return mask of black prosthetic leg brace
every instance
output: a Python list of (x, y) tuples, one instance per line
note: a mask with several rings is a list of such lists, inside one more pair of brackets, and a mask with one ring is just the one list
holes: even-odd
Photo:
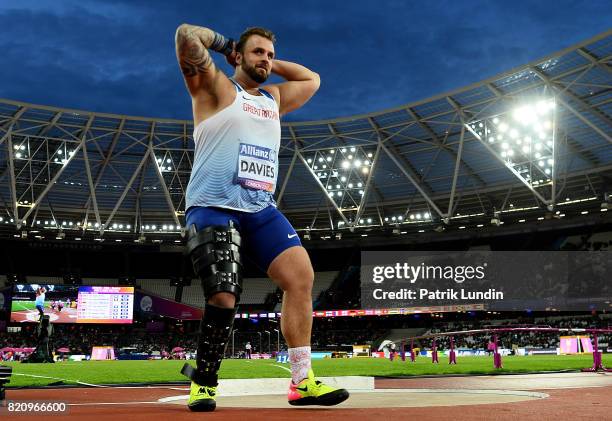
[[(198, 385), (216, 387), (218, 384), (218, 372), (226, 349), (233, 324), (236, 310), (217, 307), (210, 304), (206, 304), (203, 318), (201, 322), (199, 335), (195, 369), (187, 363), (182, 368), (181, 373), (189, 378)], [(191, 408), (192, 410), (203, 411), (213, 411), (216, 405), (214, 399), (208, 399), (197, 403), (198, 408)]]
[[(194, 271), (201, 279), (204, 293), (207, 300), (219, 293), (232, 293), (238, 303), (242, 289), (242, 266), (240, 254), (241, 239), (239, 232), (230, 220), (227, 226), (209, 226), (198, 232), (195, 225), (190, 226), (187, 249), (194, 267)], [(197, 365), (195, 369), (186, 363), (181, 372), (192, 380), (196, 384), (205, 388), (216, 387), (218, 383), (217, 373), (224, 355), (233, 324), (236, 308), (221, 308), (211, 304), (206, 304), (198, 338)], [(189, 404), (190, 409), (196, 411), (212, 411), (216, 407), (214, 396), (200, 399), (199, 395), (205, 396), (208, 391), (199, 393)]]

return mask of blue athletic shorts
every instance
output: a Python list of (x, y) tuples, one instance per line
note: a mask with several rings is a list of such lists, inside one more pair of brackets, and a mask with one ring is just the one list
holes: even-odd
[(198, 231), (210, 226), (217, 225), (227, 226), (231, 219), (242, 236), (242, 248), (241, 253), (254, 263), (258, 268), (267, 273), (269, 267), (272, 261), (285, 250), (294, 246), (301, 246), (301, 242), (297, 233), (282, 213), (275, 206), (270, 206), (258, 212), (250, 213), (212, 207), (190, 207), (186, 214), (186, 224), (187, 228), (195, 224)]

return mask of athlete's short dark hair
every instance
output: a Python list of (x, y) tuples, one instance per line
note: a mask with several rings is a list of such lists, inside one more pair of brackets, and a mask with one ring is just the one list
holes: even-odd
[(249, 38), (253, 35), (258, 35), (268, 39), (274, 44), (276, 40), (274, 33), (266, 28), (258, 27), (250, 27), (245, 30), (241, 35), (237, 44), (236, 45), (236, 51), (242, 53), (243, 53), (244, 47)]

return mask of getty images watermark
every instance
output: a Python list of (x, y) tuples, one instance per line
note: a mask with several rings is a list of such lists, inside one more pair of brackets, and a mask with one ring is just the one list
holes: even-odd
[(612, 310), (612, 286), (609, 280), (612, 273), (612, 252), (499, 252), (483, 251), (461, 252), (387, 252), (362, 252), (361, 280), (362, 306), (375, 308), (388, 307), (412, 307), (485, 303), (489, 309), (504, 310)]
[[(478, 266), (434, 266), (423, 263), (417, 266), (399, 262), (392, 266), (374, 266), (372, 273), (372, 283), (381, 284), (386, 280), (403, 280), (413, 285), (419, 280), (450, 280), (457, 284), (462, 284), (466, 281), (481, 280), (485, 279), (485, 270), (488, 265), (486, 262)], [(447, 288), (443, 290), (427, 288), (402, 288), (396, 291), (386, 291), (381, 287), (373, 290), (373, 297), (378, 300), (393, 299), (407, 299), (412, 300), (416, 299), (443, 300), (470, 300), (474, 299), (487, 300), (494, 299), (503, 301), (504, 293), (491, 288), (485, 291), (473, 291), (462, 288)]]

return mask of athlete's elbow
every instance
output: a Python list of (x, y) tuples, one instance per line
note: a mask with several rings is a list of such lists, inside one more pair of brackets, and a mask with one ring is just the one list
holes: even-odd
[(184, 23), (177, 27), (175, 34), (175, 39), (177, 40), (186, 33), (191, 25)]
[(181, 45), (188, 41), (190, 37), (189, 35), (193, 32), (194, 28), (198, 28), (196, 26), (184, 23), (177, 27), (175, 34), (175, 41), (177, 45)]

